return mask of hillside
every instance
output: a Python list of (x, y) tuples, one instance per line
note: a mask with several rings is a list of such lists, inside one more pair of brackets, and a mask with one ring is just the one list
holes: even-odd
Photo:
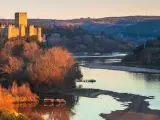
[[(160, 16), (125, 16), (123, 17), (112, 17), (96, 18), (84, 18), (63, 20), (51, 19), (39, 19), (41, 18), (34, 19), (30, 19), (28, 20), (29, 24), (50, 24), (54, 25), (53, 24), (65, 26), (68, 25), (78, 25), (86, 23), (90, 23), (105, 24), (132, 24), (148, 20), (160, 20)], [(2, 18), (1, 20), (0, 18), (0, 23), (14, 23), (14, 20), (12, 19), (8, 19)]]
[(140, 22), (136, 24), (131, 25), (127, 27), (126, 28), (126, 34), (130, 36), (138, 36), (136, 35), (140, 36), (149, 37), (147, 36), (159, 37), (160, 35), (160, 26), (159, 28), (160, 24), (160, 20), (148, 20), (146, 21)]
[[(154, 39), (160, 36), (160, 27), (159, 29), (160, 23), (160, 16), (128, 16), (124, 17), (114, 17), (96, 18), (83, 18), (66, 20), (46, 19), (29, 19), (28, 22), (30, 24), (40, 25), (43, 27), (50, 27), (52, 28), (56, 26), (68, 26), (79, 27), (83, 29), (87, 32), (89, 32), (99, 34), (102, 32), (108, 35), (123, 39), (127, 39), (139, 45), (144, 43), (148, 40), (150, 39)], [(5, 24), (9, 23), (14, 24), (14, 21), (11, 19), (0, 19), (0, 23)]]
[(130, 63), (136, 63), (137, 66), (138, 64), (145, 65), (153, 65), (158, 67), (160, 64), (160, 38), (158, 38), (154, 40), (150, 40), (145, 43), (146, 44), (141, 45), (135, 49), (133, 50), (133, 54), (131, 54), (125, 57), (122, 62), (125, 63), (125, 62)]
[(128, 41), (128, 40), (108, 35), (105, 33), (95, 34), (91, 32), (88, 32), (81, 28), (69, 27), (53, 27), (55, 28), (45, 29), (43, 31), (46, 35), (47, 33), (46, 40), (47, 44), (51, 47), (54, 46), (63, 46), (70, 50), (72, 52), (89, 52), (93, 53), (98, 52), (102, 53), (111, 52), (126, 52), (131, 51), (133, 47), (131, 42)]

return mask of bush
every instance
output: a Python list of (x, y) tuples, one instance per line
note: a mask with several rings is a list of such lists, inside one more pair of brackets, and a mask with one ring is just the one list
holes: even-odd
[(31, 60), (33, 60), (35, 55), (35, 53), (38, 49), (39, 51), (39, 46), (34, 42), (29, 42), (31, 43), (26, 43), (24, 46), (23, 55), (26, 59)]
[(1, 84), (0, 87), (0, 120), (44, 120), (39, 116), (41, 115), (31, 115), (27, 117), (21, 114), (16, 112), (15, 107), (16, 106), (12, 103), (19, 103), (24, 102), (24, 103), (28, 102), (32, 102), (37, 101), (38, 96), (34, 94), (30, 91), (30, 88), (28, 84), (23, 85), (19, 87), (18, 86), (16, 82), (14, 82), (12, 86), (8, 89), (2, 88)]
[(11, 94), (11, 95), (15, 97), (14, 103), (27, 103), (38, 102), (38, 96), (35, 94), (31, 92), (29, 84), (24, 84), (20, 86), (19, 87), (15, 81), (14, 81), (12, 85), (12, 86), (9, 87), (9, 91)]
[(0, 110), (7, 110), (14, 111), (14, 107), (13, 103), (15, 99), (14, 98), (11, 94), (8, 93), (6, 89), (2, 88), (1, 84), (0, 87)]
[(28, 65), (27, 70), (30, 76), (33, 83), (36, 84), (42, 84), (52, 85), (56, 86), (61, 85), (64, 83), (65, 77), (67, 73), (72, 67), (76, 62), (75, 60), (70, 54), (67, 50), (59, 47), (55, 47), (44, 51), (44, 54), (40, 55), (42, 56), (37, 56), (33, 62)]
[(6, 110), (0, 110), (0, 120), (29, 120), (29, 118), (23, 115), (16, 112), (14, 112)]
[(10, 56), (5, 60), (4, 61), (2, 65), (2, 67), (0, 67), (1, 70), (6, 73), (10, 74), (14, 74), (19, 73), (22, 69), (24, 65), (23, 60), (19, 58), (19, 59), (15, 57)]
[(79, 69), (75, 59), (72, 56), (65, 48), (59, 47), (55, 47), (48, 49), (40, 46), (35, 42), (27, 42), (23, 40), (16, 40), (14, 41), (7, 41), (5, 44), (3, 49), (1, 49), (0, 54), (0, 58), (2, 55), (3, 59), (0, 59), (0, 71), (3, 78), (3, 84), (7, 87), (14, 81), (12, 80), (17, 80), (18, 85), (19, 84), (23, 84), (25, 82), (29, 82), (29, 84), (33, 85), (32, 88), (36, 86), (47, 86), (52, 89), (57, 88), (59, 89), (64, 88), (70, 88), (76, 85), (74, 80), (77, 76), (78, 78), (82, 77), (82, 76)]

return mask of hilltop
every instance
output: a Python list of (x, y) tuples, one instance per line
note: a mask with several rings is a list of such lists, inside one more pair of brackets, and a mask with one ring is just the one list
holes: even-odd
[[(28, 23), (31, 24), (33, 24), (37, 26), (46, 27), (51, 27), (51, 28), (59, 26), (66, 26), (79, 27), (83, 29), (88, 32), (99, 34), (99, 33), (103, 32), (109, 35), (119, 38), (123, 39), (127, 39), (134, 43), (139, 45), (146, 42), (146, 41), (150, 39), (154, 39), (160, 36), (160, 29), (157, 27), (160, 26), (160, 16), (125, 16), (123, 17), (114, 17), (94, 18), (86, 18), (72, 19), (66, 20), (46, 19), (28, 19)], [(14, 22), (14, 20), (10, 19), (0, 19), (0, 23), (4, 23), (13, 24)]]
[[(121, 17), (112, 17), (96, 18), (87, 18), (71, 19), (62, 20), (52, 19), (43, 19), (37, 18), (39, 19), (29, 19), (28, 22), (30, 24), (54, 24), (63, 26), (70, 25), (75, 25), (89, 23), (106, 24), (133, 24), (135, 23), (144, 21), (149, 20), (160, 20), (160, 16), (123, 16)], [(2, 18), (1, 20), (0, 18), (0, 23), (14, 23), (14, 20), (12, 19), (8, 19)]]

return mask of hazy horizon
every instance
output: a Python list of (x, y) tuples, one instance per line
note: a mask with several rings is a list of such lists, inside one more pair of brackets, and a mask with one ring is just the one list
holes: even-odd
[(13, 19), (14, 17), (14, 13), (17, 12), (27, 12), (28, 14), (28, 18), (32, 18), (51, 19), (68, 19), (87, 18), (87, 17), (94, 18), (112, 17), (131, 16), (159, 16), (160, 14), (160, 9), (159, 4), (160, 6), (160, 1), (158, 0), (151, 0), (153, 1), (147, 0), (97, 0), (86, 0), (88, 1), (82, 0), (76, 0), (78, 1), (72, 0), (65, 0), (67, 1), (61, 0), (26, 0), (15, 0), (13, 1), (7, 0), (1, 2), (2, 4), (0, 14), (0, 18), (9, 19)]

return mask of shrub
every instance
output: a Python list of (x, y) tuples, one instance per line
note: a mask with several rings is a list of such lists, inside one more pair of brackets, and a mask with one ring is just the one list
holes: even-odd
[(4, 62), (2, 65), (2, 67), (0, 67), (0, 69), (4, 72), (9, 74), (13, 74), (17, 73), (21, 71), (24, 64), (22, 59), (19, 58), (19, 59), (15, 57), (9, 56)]
[(67, 50), (59, 47), (55, 47), (44, 51), (44, 54), (41, 55), (36, 57), (35, 61), (28, 65), (27, 70), (30, 76), (33, 83), (38, 84), (44, 83), (50, 85), (58, 85), (64, 82), (65, 77), (67, 73), (72, 67), (76, 62), (75, 60)]
[(21, 113), (14, 112), (7, 110), (0, 110), (0, 120), (29, 120), (29, 118), (24, 115), (20, 114)]
[(38, 102), (37, 98), (39, 97), (35, 94), (31, 92), (29, 84), (24, 84), (20, 86), (19, 87), (15, 81), (14, 81), (12, 85), (12, 86), (9, 87), (9, 91), (11, 94), (11, 95), (15, 97), (14, 103), (21, 103), (34, 102)]
[(23, 40), (16, 40), (14, 41), (7, 41), (5, 44), (3, 49), (6, 51), (8, 55), (14, 55), (12, 56), (16, 55), (17, 57), (18, 52), (20, 56), (23, 49), (23, 45), (24, 45), (27, 43)]
[(26, 43), (24, 46), (23, 55), (26, 59), (31, 60), (33, 60), (35, 55), (35, 53), (38, 49), (39, 51), (39, 46), (34, 42), (29, 42), (31, 43)]
[(0, 120), (44, 120), (39, 116), (41, 115), (31, 115), (27, 117), (26, 116), (16, 112), (15, 107), (13, 103), (26, 102), (24, 103), (29, 102), (34, 102), (36, 100), (37, 102), (37, 95), (33, 94), (30, 90), (30, 88), (28, 84), (23, 85), (19, 87), (18, 86), (16, 82), (13, 83), (13, 84), (8, 90), (4, 88), (2, 88), (1, 84), (0, 87)]
[(14, 108), (13, 103), (15, 99), (14, 98), (11, 94), (8, 93), (6, 89), (2, 88), (1, 84), (0, 87), (0, 110), (7, 110), (14, 111)]
[[(35, 42), (27, 42), (23, 40), (17, 40), (13, 41), (7, 41), (5, 44), (3, 49), (1, 49), (0, 54), (0, 58), (2, 55), (3, 59), (0, 59), (0, 70), (1, 74), (4, 79), (3, 81), (3, 85), (7, 87), (16, 79), (19, 84), (26, 82), (29, 82), (32, 86), (33, 84), (32, 89), (35, 85), (39, 86), (39, 85), (46, 86), (46, 85), (53, 88), (55, 87), (60, 88), (64, 88), (64, 86), (68, 86), (72, 87), (75, 83), (73, 79), (77, 78), (76, 77), (76, 72), (80, 72), (77, 66), (75, 66), (76, 62), (74, 58), (72, 56), (66, 49), (59, 47), (55, 47), (48, 49), (40, 48), (40, 46)], [(66, 80), (66, 79), (70, 79), (71, 80)]]

